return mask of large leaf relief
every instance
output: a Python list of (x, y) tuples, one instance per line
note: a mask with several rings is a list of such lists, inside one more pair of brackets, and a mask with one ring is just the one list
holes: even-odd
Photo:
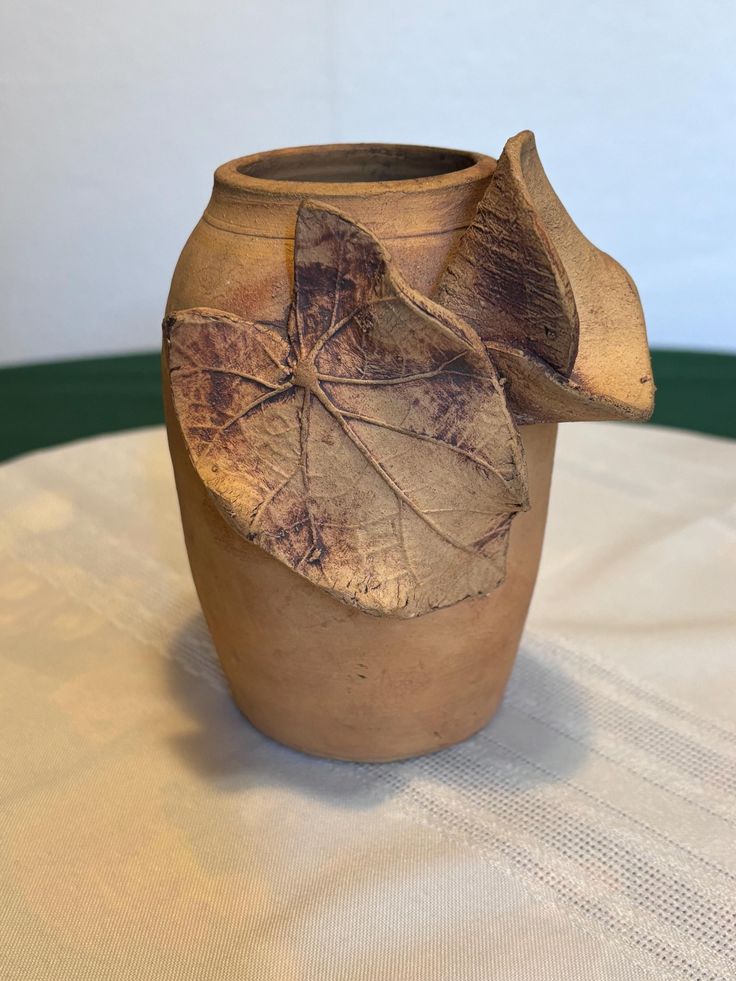
[(410, 289), (394, 269), (379, 242), (366, 230), (330, 208), (307, 202), (300, 207), (295, 240), (294, 296), (288, 340), (269, 325), (247, 322), (215, 309), (180, 310), (166, 321), (173, 402), (192, 462), (221, 512), (241, 533), (300, 574), (349, 604), (374, 613), (412, 617), (492, 590), (503, 581), (511, 518), (529, 505), (521, 443), (494, 365), (474, 331), (456, 316)]

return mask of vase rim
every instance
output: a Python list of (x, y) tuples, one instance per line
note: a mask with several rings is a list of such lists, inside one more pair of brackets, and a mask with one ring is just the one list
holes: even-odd
[(219, 166), (215, 172), (215, 185), (232, 191), (255, 192), (261, 194), (301, 198), (323, 195), (347, 197), (387, 193), (447, 190), (489, 178), (495, 168), (495, 158), (477, 152), (413, 144), (363, 142), (359, 143), (323, 144), (284, 148), (238, 157)]

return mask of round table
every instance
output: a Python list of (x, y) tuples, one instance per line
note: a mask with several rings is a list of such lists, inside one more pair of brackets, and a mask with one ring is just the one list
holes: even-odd
[(0, 971), (2, 979), (229, 981), (520, 981), (628, 979), (733, 979), (736, 975), (736, 723), (736, 442), (647, 427), (586, 423), (561, 428), (544, 560), (529, 623), (505, 701), (496, 718), (472, 740), (429, 757), (382, 765), (338, 763), (306, 757), (261, 737), (234, 708), (219, 670), (188, 572), (164, 433), (159, 428), (99, 438), (21, 458), (0, 468)]

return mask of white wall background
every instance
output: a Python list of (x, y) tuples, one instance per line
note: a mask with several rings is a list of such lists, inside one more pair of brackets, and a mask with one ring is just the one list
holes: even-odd
[(624, 0), (595, 3), (572, 0), (300, 0), (4, 0), (0, 36), (2, 114), (0, 304), (0, 362), (7, 363), (156, 348), (161, 312), (176, 257), (209, 196), (212, 170), (222, 161), (260, 149), (306, 143), (373, 140), (436, 144), (499, 153), (506, 138), (524, 127), (535, 130), (543, 162), (555, 187), (586, 235), (629, 267), (640, 288), (654, 345), (736, 349), (736, 251), (733, 231), (736, 226), (736, 5), (730, 0)]

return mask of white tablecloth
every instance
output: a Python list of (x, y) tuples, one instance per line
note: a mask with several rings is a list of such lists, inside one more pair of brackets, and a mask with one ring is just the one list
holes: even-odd
[(651, 428), (579, 423), (561, 431), (546, 552), (527, 632), (504, 706), (493, 722), (469, 742), (430, 757), (396, 764), (360, 765), (314, 760), (279, 746), (254, 731), (231, 704), (189, 578), (163, 432), (158, 429), (107, 437), (29, 456), (0, 468), (0, 979), (235, 981), (521, 981), (678, 978), (699, 981), (736, 978), (735, 704), (736, 676), (736, 443)]

